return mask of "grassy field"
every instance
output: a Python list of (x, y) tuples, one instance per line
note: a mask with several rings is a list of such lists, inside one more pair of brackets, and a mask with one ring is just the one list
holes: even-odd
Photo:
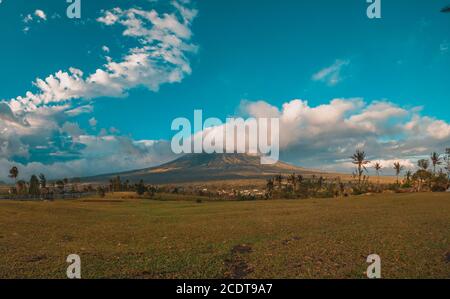
[(227, 202), (159, 201), (112, 198), (89, 200), (45, 202), (0, 202), (0, 278), (64, 278), (67, 265), (65, 258), (74, 252), (82, 257), (82, 278), (365, 278), (366, 257), (374, 252), (382, 258), (382, 276), (386, 278), (450, 278), (450, 194), (442, 194), (412, 194), (365, 196), (342, 199), (327, 199), (287, 201)]

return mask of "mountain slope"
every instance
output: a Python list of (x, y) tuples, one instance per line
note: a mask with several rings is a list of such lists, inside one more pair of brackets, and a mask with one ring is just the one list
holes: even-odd
[(296, 172), (296, 173), (311, 174), (315, 172), (281, 162), (271, 165), (260, 165), (260, 157), (243, 154), (187, 154), (173, 161), (160, 166), (133, 171), (111, 174), (102, 175), (83, 179), (83, 181), (96, 182), (105, 182), (114, 177), (119, 176), (124, 180), (129, 180), (133, 182), (143, 179), (146, 183), (159, 184), (209, 181), (218, 180), (249, 179), (254, 179), (267, 177), (282, 173), (284, 174)]

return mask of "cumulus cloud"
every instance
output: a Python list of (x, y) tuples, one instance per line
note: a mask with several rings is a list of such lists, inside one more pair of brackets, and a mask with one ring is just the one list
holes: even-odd
[(394, 163), (398, 162), (399, 163), (405, 168), (403, 169), (413, 169), (417, 166), (416, 165), (415, 161), (411, 159), (407, 159), (397, 158), (398, 159), (382, 160), (378, 160), (372, 161), (372, 166), (375, 162), (380, 164), (382, 168), (381, 172), (388, 172), (386, 173), (392, 172)]
[(348, 66), (351, 62), (348, 60), (336, 60), (332, 65), (323, 69), (322, 69), (313, 75), (312, 78), (313, 81), (319, 81), (324, 82), (328, 85), (330, 86), (334, 86), (341, 82), (343, 78), (342, 79), (342, 74), (341, 74), (344, 67)]
[(0, 102), (0, 121), (5, 122), (13, 123), (17, 125), (28, 126), (29, 124), (26, 119), (22, 118), (18, 116), (13, 112), (8, 104), (3, 102)]
[[(109, 11), (103, 11), (98, 19), (99, 24), (106, 31), (111, 25), (123, 29), (122, 35), (134, 39), (134, 44), (118, 61), (106, 56), (106, 63), (89, 74), (76, 67), (58, 71), (42, 79), (38, 77), (33, 84), (33, 89), (13, 99), (0, 101), (0, 165), (5, 169), (14, 164), (20, 166), (24, 174), (43, 172), (53, 176), (89, 175), (104, 172), (126, 170), (159, 164), (168, 160), (174, 156), (164, 141), (136, 141), (128, 137), (119, 136), (119, 131), (114, 128), (105, 129), (101, 127), (99, 136), (88, 134), (72, 119), (78, 115), (93, 113), (96, 97), (125, 97), (130, 89), (141, 86), (157, 92), (161, 85), (180, 82), (191, 73), (189, 57), (196, 52), (197, 47), (191, 41), (192, 37), (191, 26), (197, 12), (188, 1), (173, 1), (170, 10), (162, 12), (134, 8), (130, 9), (115, 8)], [(23, 21), (28, 24), (25, 30), (29, 30), (28, 23), (47, 20), (47, 16), (43, 10), (36, 10), (35, 13), (25, 16)], [(92, 117), (89, 121), (91, 126), (98, 126), (96, 119)], [(5, 179), (6, 174), (0, 173), (0, 179)], [(107, 47), (102, 48), (107, 53)]]
[(43, 79), (39, 78), (33, 83), (38, 92), (28, 91), (24, 96), (20, 96), (10, 101), (10, 106), (14, 111), (23, 110), (32, 110), (42, 105), (55, 104), (81, 98), (86, 99), (92, 99), (100, 97), (125, 97), (127, 91), (138, 86), (144, 86), (153, 91), (158, 91), (159, 87), (163, 84), (180, 82), (187, 75), (191, 74), (191, 69), (188, 56), (196, 52), (197, 47), (190, 41), (192, 37), (191, 24), (197, 13), (195, 9), (189, 8), (173, 1), (174, 12), (161, 14), (154, 10), (149, 11), (133, 8), (124, 10), (120, 8), (104, 11), (97, 21), (107, 26), (122, 26), (124, 36), (135, 38), (138, 46), (130, 49), (126, 55), (119, 61), (114, 61), (108, 57), (106, 65), (87, 75), (80, 69), (73, 67), (66, 71), (61, 70)]
[(45, 21), (47, 20), (47, 17), (44, 11), (39, 9), (37, 9), (36, 11), (35, 9), (34, 15), (39, 18)]
[[(362, 98), (351, 98), (349, 99), (333, 99), (327, 103), (315, 106), (310, 105), (307, 100), (295, 99), (285, 103), (278, 107), (264, 101), (242, 101), (236, 117), (249, 118), (278, 118), (280, 127), (278, 138), (280, 142), (280, 156), (281, 160), (306, 167), (331, 171), (339, 171), (352, 173), (354, 166), (349, 159), (356, 149), (362, 149), (367, 152), (371, 161), (379, 161), (385, 169), (385, 174), (393, 174), (393, 162), (400, 162), (405, 168), (414, 169), (418, 159), (426, 157), (433, 151), (442, 152), (450, 145), (450, 125), (444, 121), (420, 115), (420, 108), (405, 108), (385, 100), (367, 103)], [(201, 137), (210, 140), (222, 140), (219, 146), (225, 146), (226, 142), (224, 133), (225, 125), (212, 126), (191, 136), (192, 140), (197, 140)], [(248, 149), (248, 140), (257, 140), (259, 136), (257, 131), (248, 130), (244, 136), (238, 136), (238, 140), (245, 140)]]
[(308, 167), (319, 167), (325, 170), (336, 170), (349, 171), (353, 166), (348, 159), (357, 148), (365, 149), (371, 160), (378, 160), (389, 169), (387, 173), (392, 173), (390, 165), (395, 161), (401, 161), (405, 167), (413, 168), (417, 160), (428, 155), (433, 151), (442, 152), (450, 143), (450, 125), (444, 121), (425, 116), (421, 116), (418, 109), (407, 109), (386, 101), (377, 101), (368, 104), (361, 99), (333, 99), (329, 103), (312, 107), (307, 101), (296, 99), (282, 105), (281, 109), (262, 101), (256, 102), (243, 101), (239, 110), (245, 112), (247, 116), (256, 117), (280, 117), (280, 133), (281, 159)]
[(87, 104), (89, 105), (84, 105), (68, 110), (65, 111), (65, 114), (71, 117), (77, 116), (83, 114), (88, 114), (93, 112), (94, 110), (94, 109), (93, 105)]
[(26, 33), (30, 30), (30, 23), (36, 22), (37, 23), (43, 22), (47, 21), (47, 17), (46, 13), (42, 10), (41, 9), (36, 9), (32, 15), (31, 13), (24, 16), (22, 21), (23, 21), (24, 24), (28, 24), (23, 28), (23, 32)]
[[(170, 150), (170, 144), (164, 141), (155, 141), (149, 140), (135, 141), (129, 138), (110, 135), (99, 137), (85, 135), (78, 137), (80, 142), (84, 147), (78, 159), (73, 159), (66, 161), (58, 161), (53, 163), (33, 162), (26, 163), (16, 162), (13, 164), (8, 159), (0, 158), (0, 169), (8, 169), (15, 164), (19, 169), (21, 178), (28, 179), (32, 174), (45, 173), (49, 179), (53, 179), (67, 177), (80, 177), (108, 173), (112, 171), (125, 171), (139, 169), (146, 167), (156, 166), (174, 159), (175, 155)], [(5, 174), (1, 173), (0, 178), (5, 181), (9, 181)], [(54, 155), (58, 155), (58, 152), (53, 152)]]

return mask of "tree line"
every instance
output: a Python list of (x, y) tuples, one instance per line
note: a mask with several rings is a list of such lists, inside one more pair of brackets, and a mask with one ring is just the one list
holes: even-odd
[[(266, 185), (266, 194), (267, 198), (297, 198), (320, 197), (333, 197), (355, 195), (370, 193), (393, 192), (424, 192), (428, 191), (437, 192), (443, 192), (448, 190), (450, 186), (450, 148), (447, 148), (444, 155), (436, 152), (431, 153), (428, 159), (420, 159), (417, 163), (417, 170), (406, 169), (406, 166), (400, 161), (393, 162), (391, 166), (396, 178), (395, 183), (381, 183), (381, 175), (387, 166), (383, 166), (381, 162), (371, 162), (364, 150), (358, 150), (350, 157), (350, 161), (355, 167), (351, 180), (343, 180), (339, 177), (333, 178), (313, 175), (309, 177), (294, 173), (288, 176), (280, 174), (267, 180)], [(377, 177), (376, 183), (370, 179), (369, 171), (372, 167)]]

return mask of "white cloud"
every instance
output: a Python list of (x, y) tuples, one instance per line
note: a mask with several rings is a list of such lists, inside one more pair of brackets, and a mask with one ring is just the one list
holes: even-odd
[(21, 30), (25, 33), (27, 33), (30, 31), (31, 27), (31, 23), (35, 22), (40, 23), (42, 20), (43, 22), (47, 21), (47, 16), (43, 10), (39, 9), (37, 9), (32, 15), (31, 13), (24, 16), (22, 20), (25, 25), (26, 23), (26, 26)]
[(36, 11), (35, 9), (34, 15), (39, 18), (45, 21), (47, 20), (47, 17), (44, 11), (39, 9), (37, 9)]
[(90, 120), (89, 118), (89, 125), (92, 127), (96, 127), (98, 122), (97, 121), (93, 116)]
[(312, 80), (325, 82), (327, 85), (332, 86), (337, 85), (343, 79), (341, 74), (342, 70), (344, 67), (349, 65), (351, 61), (347, 60), (335, 60), (334, 64), (319, 71), (312, 76)]
[(94, 111), (94, 107), (93, 106), (89, 104), (90, 105), (85, 105), (77, 107), (73, 109), (65, 111), (65, 114), (71, 117), (73, 117), (82, 114), (86, 114), (91, 113)]
[(442, 54), (444, 54), (448, 52), (450, 48), (450, 43), (446, 40), (444, 40), (440, 45), (440, 50)]
[[(426, 156), (433, 151), (442, 152), (450, 143), (450, 124), (427, 116), (421, 116), (418, 109), (407, 109), (386, 101), (377, 101), (367, 104), (361, 99), (335, 99), (326, 104), (313, 107), (309, 105), (307, 101), (297, 99), (283, 104), (281, 109), (262, 101), (255, 102), (243, 101), (239, 110), (245, 112), (247, 116), (260, 117), (280, 117), (280, 130), (281, 160), (293, 162), (303, 166), (331, 170), (350, 171), (352, 166), (348, 159), (357, 148), (364, 148), (369, 155), (369, 159), (383, 161), (384, 165), (393, 164), (394, 161), (401, 161), (407, 168), (413, 168), (417, 160)], [(386, 173), (393, 173), (389, 168)]]
[[(378, 161), (386, 168), (384, 174), (394, 174), (393, 167), (394, 162), (399, 162), (407, 168), (414, 170), (417, 160), (428, 156), (432, 151), (442, 152), (450, 143), (450, 125), (444, 121), (420, 115), (420, 109), (407, 109), (386, 101), (375, 101), (368, 104), (358, 97), (351, 99), (334, 99), (327, 103), (312, 107), (306, 100), (297, 99), (284, 103), (280, 108), (263, 101), (252, 102), (247, 100), (243, 101), (238, 109), (240, 117), (269, 118), (279, 118), (280, 129), (279, 133), (281, 160), (311, 168), (350, 173), (355, 169), (349, 158), (357, 149), (363, 149), (367, 152), (369, 160)], [(194, 140), (203, 136), (203, 140), (207, 137), (212, 140), (224, 138), (224, 125), (212, 127), (192, 136)], [(250, 136), (240, 136), (248, 142)], [(252, 139), (259, 138), (252, 135)], [(226, 144), (225, 140), (219, 144)]]
[[(147, 140), (139, 141), (134, 141), (126, 137), (121, 137), (108, 135), (100, 137), (88, 136), (79, 136), (80, 143), (86, 147), (81, 154), (79, 159), (68, 161), (57, 162), (49, 164), (38, 162), (31, 162), (26, 164), (18, 162), (12, 162), (4, 158), (0, 158), (0, 169), (8, 169), (14, 165), (19, 168), (19, 177), (28, 180), (32, 174), (44, 173), (49, 179), (53, 179), (67, 177), (80, 177), (120, 171), (125, 171), (139, 169), (159, 165), (176, 158), (171, 152), (169, 143), (162, 141), (151, 141)], [(11, 182), (6, 173), (0, 173), (0, 179), (7, 182)], [(58, 156), (58, 151), (53, 153)]]
[[(113, 25), (119, 18), (118, 16), (111, 11), (106, 11), (103, 16), (98, 18), (97, 21), (105, 24), (106, 25)], [(112, 11), (114, 11), (118, 10), (119, 12), (123, 11), (121, 9), (117, 8)]]
[(105, 53), (109, 53), (110, 51), (109, 46), (108, 48), (105, 44), (103, 47), (102, 45), (102, 49)]
[(410, 170), (414, 169), (416, 166), (415, 160), (398, 158), (396, 159), (371, 161), (370, 167), (373, 167), (374, 163), (375, 163), (379, 162), (382, 167), (382, 172), (391, 173), (393, 169), (394, 165), (394, 163), (399, 162), (404, 168), (404, 170)]
[[(106, 64), (90, 74), (86, 74), (80, 69), (72, 67), (65, 71), (61, 70), (42, 79), (38, 78), (33, 84), (35, 89), (13, 99), (0, 101), (0, 165), (6, 167), (16, 164), (27, 174), (42, 172), (60, 176), (85, 175), (144, 167), (161, 163), (174, 157), (165, 141), (135, 141), (128, 137), (118, 136), (119, 132), (116, 128), (99, 128), (102, 133), (97, 136), (87, 135), (71, 118), (80, 114), (92, 112), (94, 103), (91, 99), (105, 96), (112, 97), (124, 97), (130, 89), (141, 86), (156, 92), (161, 85), (179, 82), (191, 72), (189, 57), (197, 48), (191, 41), (192, 36), (191, 25), (197, 11), (188, 7), (188, 2), (173, 2), (172, 12), (159, 13), (154, 10), (129, 9), (125, 10), (118, 8), (103, 13), (103, 17), (110, 16), (108, 21), (98, 20), (106, 25), (122, 27), (124, 36), (135, 38), (136, 46), (127, 50), (121, 59), (116, 61), (108, 57)], [(47, 19), (45, 13), (37, 12), (24, 18), (25, 23)], [(98, 125), (95, 118), (90, 118), (90, 125)], [(0, 179), (4, 179), (6, 175), (1, 172)]]
[(38, 92), (29, 92), (10, 101), (10, 105), (14, 111), (25, 110), (31, 110), (43, 105), (59, 103), (81, 98), (90, 99), (107, 96), (112, 97), (124, 97), (127, 91), (138, 86), (144, 86), (153, 91), (158, 91), (162, 84), (181, 82), (186, 75), (192, 74), (188, 55), (196, 52), (197, 47), (190, 42), (192, 35), (191, 24), (197, 13), (195, 9), (190, 9), (173, 1), (174, 11), (171, 13), (159, 14), (156, 10), (147, 11), (133, 8), (125, 10), (118, 8), (103, 12), (103, 16), (97, 20), (107, 26), (115, 25), (124, 27), (123, 35), (135, 38), (140, 46), (130, 49), (120, 62), (113, 61), (110, 57), (104, 66), (86, 77), (80, 69), (72, 68), (67, 71), (59, 71), (43, 79), (38, 78), (34, 83)]
[(29, 23), (36, 19), (33, 18), (34, 15), (36, 17), (38, 22), (41, 20), (45, 21), (47, 20), (47, 16), (43, 10), (38, 9), (32, 14), (28, 14), (23, 18), (23, 22), (25, 23)]
[(33, 19), (32, 15), (30, 14), (26, 15), (23, 19), (23, 22), (26, 23), (28, 23), (32, 21)]
[(426, 135), (438, 140), (445, 140), (450, 138), (450, 125), (442, 120), (437, 120), (433, 118), (425, 116), (426, 117), (422, 117), (418, 115), (414, 115), (414, 116), (409, 122), (404, 125), (406, 132), (412, 136), (422, 136)]

